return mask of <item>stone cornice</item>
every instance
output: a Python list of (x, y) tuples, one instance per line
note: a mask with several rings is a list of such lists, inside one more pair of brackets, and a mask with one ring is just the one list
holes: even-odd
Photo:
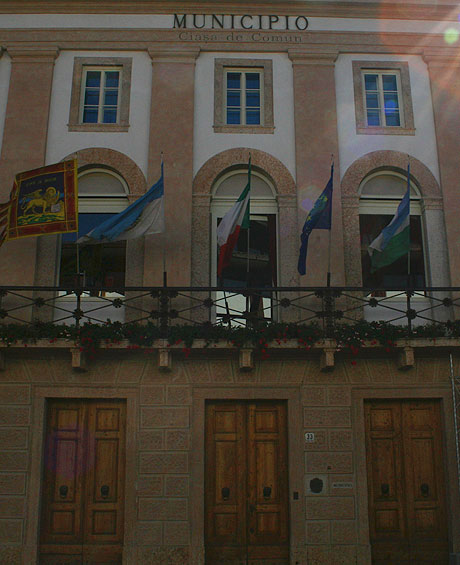
[[(336, 53), (356, 53), (409, 54), (455, 58), (460, 52), (460, 47), (447, 47), (443, 34), (361, 32), (313, 31), (296, 32), (265, 31), (187, 30), (79, 28), (75, 29), (0, 29), (0, 48), (53, 50), (60, 49), (78, 50), (82, 48), (92, 50), (147, 50), (166, 53), (167, 58), (175, 53), (178, 58), (181, 51), (186, 57), (195, 50), (208, 51), (224, 50), (251, 52), (310, 52), (320, 56), (330, 56)], [(24, 43), (25, 35), (28, 41)]]
[(460, 53), (458, 50), (450, 49), (424, 49), (422, 56), (424, 60), (430, 68), (437, 67), (441, 68), (448, 67), (450, 70), (453, 67), (460, 67)]
[(307, 51), (295, 49), (288, 49), (288, 53), (293, 65), (313, 65), (334, 66), (336, 60), (339, 54), (338, 49), (331, 49), (327, 51), (319, 51), (315, 49), (314, 51), (309, 50)]
[[(334, 2), (317, 0), (306, 2), (302, 0), (289, 0), (285, 2), (278, 0), (252, 0), (249, 10), (247, 0), (234, 0), (219, 2), (218, 13), (227, 13), (242, 14), (247, 12), (265, 14), (282, 14), (291, 15), (300, 14), (309, 17), (326, 17), (419, 20), (457, 21), (458, 3), (453, 0), (443, 0), (441, 4), (433, 1), (431, 5), (414, 1), (407, 3), (403, 0), (357, 1), (338, 1)], [(1, 0), (0, 13), (28, 14), (55, 13), (69, 14), (74, 13), (160, 14), (181, 13), (216, 13), (216, 3), (211, 0), (202, 0), (198, 3), (191, 0), (181, 0), (173, 3), (159, 0), (100, 0), (96, 1), (88, 0)]]
[(6, 46), (6, 50), (14, 63), (53, 63), (59, 54), (59, 48), (56, 46), (31, 45), (23, 46), (16, 45), (12, 46)]
[(153, 45), (147, 49), (149, 56), (151, 57), (152, 63), (194, 63), (200, 52), (200, 48), (192, 44), (184, 46), (183, 48), (175, 48), (166, 46), (163, 44), (158, 45)]

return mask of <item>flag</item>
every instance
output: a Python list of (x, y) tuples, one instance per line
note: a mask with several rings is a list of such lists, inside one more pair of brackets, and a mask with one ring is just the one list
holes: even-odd
[(325, 188), (316, 201), (312, 209), (309, 213), (304, 224), (300, 238), (301, 240), (301, 245), (299, 253), (298, 266), (298, 271), (301, 275), (305, 275), (306, 271), (306, 264), (307, 250), (309, 237), (313, 229), (331, 229), (332, 198), (333, 192), (333, 166), (332, 164), (330, 178)]
[(224, 268), (230, 264), (233, 250), (237, 242), (240, 230), (249, 228), (250, 224), (250, 199), (251, 177), (251, 159), (249, 159), (247, 184), (237, 201), (221, 220), (217, 229), (217, 242), (219, 246), (219, 256), (217, 274), (220, 277)]
[[(10, 197), (8, 225), (6, 232), (5, 239), (9, 240), (26, 237), (53, 234), (73, 232), (78, 231), (77, 164), (77, 160), (70, 160), (20, 173), (16, 175)], [(4, 205), (0, 205), (0, 226), (2, 221), (2, 209)]]
[(399, 205), (396, 213), (390, 223), (386, 226), (375, 240), (369, 245), (368, 250), (371, 260), (371, 273), (394, 262), (402, 256), (409, 252), (410, 244), (410, 168), (408, 165), (407, 180), (407, 189), (405, 194)]
[(163, 162), (161, 165), (161, 174), (159, 180), (141, 197), (121, 212), (109, 218), (93, 229), (87, 234), (78, 239), (76, 243), (83, 244), (93, 244), (116, 241), (134, 239), (146, 235), (164, 232), (165, 228), (164, 215), (164, 185)]

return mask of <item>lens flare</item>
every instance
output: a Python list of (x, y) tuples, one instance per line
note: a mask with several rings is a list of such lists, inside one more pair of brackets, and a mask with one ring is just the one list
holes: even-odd
[(444, 38), (445, 42), (449, 45), (451, 45), (455, 43), (459, 40), (460, 33), (458, 29), (452, 28), (448, 28), (444, 33)]

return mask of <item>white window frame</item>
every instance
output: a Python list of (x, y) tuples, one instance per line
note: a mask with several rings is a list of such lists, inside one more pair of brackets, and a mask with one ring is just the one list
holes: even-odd
[[(122, 89), (123, 73), (123, 66), (89, 66), (84, 65), (83, 70), (80, 106), (80, 123), (84, 125), (99, 124), (104, 125), (119, 124), (120, 118), (121, 99), (123, 95)], [(101, 86), (99, 87), (98, 122), (83, 122), (85, 103), (86, 85), (87, 79), (87, 73), (92, 71), (101, 72)], [(106, 74), (109, 72), (118, 72), (119, 74), (118, 86), (117, 91), (118, 91), (116, 111), (116, 122), (103, 122), (104, 100), (104, 96), (106, 88)]]
[[(392, 70), (370, 69), (364, 68), (361, 70), (363, 102), (365, 117), (366, 127), (373, 128), (373, 127), (382, 128), (392, 128), (399, 129), (405, 127), (404, 112), (402, 97), (401, 78), (400, 71), (396, 69)], [(397, 88), (396, 95), (397, 93), (399, 116), (400, 124), (397, 126), (387, 125), (384, 102), (383, 75), (396, 77)], [(370, 125), (368, 122), (368, 113), (366, 93), (365, 76), (370, 74), (377, 75), (378, 89), (379, 109), (380, 125)]]
[[(244, 126), (255, 127), (264, 126), (264, 69), (255, 67), (226, 67), (224, 71), (224, 111), (225, 124), (228, 126)], [(246, 85), (246, 75), (250, 73), (259, 75), (259, 89), (260, 103), (259, 110), (260, 122), (257, 124), (246, 124), (246, 112), (248, 108), (246, 105), (246, 94), (247, 90)], [(241, 120), (239, 124), (232, 124), (227, 121), (227, 111), (229, 108), (227, 104), (228, 91), (227, 82), (227, 77), (229, 73), (236, 73), (241, 75), (241, 81), (240, 90), (241, 94), (240, 99), (240, 112)]]

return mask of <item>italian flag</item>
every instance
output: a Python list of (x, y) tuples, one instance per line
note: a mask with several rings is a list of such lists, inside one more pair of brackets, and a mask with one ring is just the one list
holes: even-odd
[(409, 252), (410, 244), (410, 192), (409, 169), (408, 171), (408, 183), (407, 190), (399, 205), (396, 213), (390, 223), (386, 226), (375, 240), (369, 246), (368, 251), (371, 257), (371, 271), (372, 273), (381, 268), (391, 264), (401, 257)]
[(222, 219), (217, 229), (217, 242), (219, 246), (219, 256), (217, 274), (220, 278), (223, 271), (230, 263), (233, 251), (238, 239), (240, 230), (249, 228), (250, 222), (250, 207), (251, 169), (251, 160), (249, 160), (248, 177), (248, 181), (246, 186), (235, 204), (225, 215)]

